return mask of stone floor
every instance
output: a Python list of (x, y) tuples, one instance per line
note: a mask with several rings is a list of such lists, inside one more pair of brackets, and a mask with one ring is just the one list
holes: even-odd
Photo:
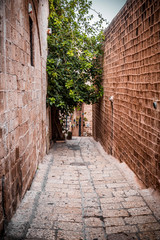
[(131, 240), (135, 239), (144, 240), (156, 240), (160, 239), (160, 203), (159, 196), (154, 196), (151, 189), (140, 188), (135, 181), (135, 176), (127, 167), (124, 163), (119, 163), (119, 161), (106, 154), (100, 146), (91, 138), (75, 138), (65, 143), (56, 143), (49, 154), (39, 166), (37, 173), (31, 188), (26, 194), (20, 206), (8, 226), (4, 240), (16, 239), (33, 240), (102, 240)]

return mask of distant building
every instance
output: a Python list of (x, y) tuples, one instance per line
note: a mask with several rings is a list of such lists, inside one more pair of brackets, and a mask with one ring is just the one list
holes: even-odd
[(74, 112), (68, 118), (67, 124), (68, 128), (68, 129), (72, 131), (72, 136), (91, 136), (92, 134), (92, 105), (88, 105), (83, 103), (81, 108), (79, 111), (77, 107)]

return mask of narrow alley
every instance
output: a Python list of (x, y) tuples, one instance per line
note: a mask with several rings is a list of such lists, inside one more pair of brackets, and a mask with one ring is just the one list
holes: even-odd
[(19, 207), (8, 226), (6, 233), (5, 240), (23, 239), (28, 240), (41, 240), (105, 240), (130, 240), (134, 239), (145, 240), (156, 240), (160, 239), (160, 205), (159, 196), (151, 196), (151, 190), (140, 187), (136, 183), (134, 174), (122, 163), (105, 153), (99, 144), (91, 138), (85, 138), (75, 137), (71, 140), (66, 142), (56, 143), (49, 154), (39, 166), (35, 178), (31, 187), (26, 194)]

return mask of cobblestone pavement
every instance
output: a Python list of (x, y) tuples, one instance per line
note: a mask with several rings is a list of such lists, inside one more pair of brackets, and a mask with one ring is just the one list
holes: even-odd
[(125, 164), (104, 153), (103, 149), (91, 138), (78, 138), (78, 137), (64, 143), (56, 143), (49, 154), (39, 166), (34, 180), (30, 190), (26, 194), (20, 206), (8, 226), (6, 234), (5, 240), (15, 239), (34, 240), (104, 240), (131, 240), (135, 239), (144, 240), (156, 240), (160, 239), (160, 203), (159, 198), (154, 196), (149, 189), (142, 189), (136, 184), (134, 174), (127, 168)]

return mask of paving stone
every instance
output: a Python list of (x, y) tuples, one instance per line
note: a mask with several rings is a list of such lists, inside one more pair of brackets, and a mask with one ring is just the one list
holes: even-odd
[(129, 216), (128, 212), (127, 211), (123, 209), (117, 210), (113, 210), (103, 209), (103, 216), (106, 217), (124, 217)]
[(84, 237), (83, 232), (68, 231), (60, 230), (59, 230), (57, 234), (57, 236), (56, 240), (81, 240), (85, 239), (83, 237), (83, 235)]
[(33, 222), (30, 227), (33, 229), (42, 229), (40, 228), (45, 229), (53, 229), (54, 225), (54, 222), (42, 219), (34, 219)]
[(112, 234), (108, 236), (108, 240), (139, 240), (139, 238), (135, 235), (137, 234), (130, 233), (132, 234), (128, 233), (120, 233), (118, 234)]
[(123, 233), (121, 232), (126, 233), (134, 233), (138, 232), (138, 230), (136, 226), (132, 225), (133, 226), (129, 225), (131, 226), (126, 225), (124, 226), (120, 226), (106, 227), (106, 232), (107, 234), (118, 233)]
[(7, 232), (7, 236), (3, 239), (8, 240), (12, 240), (14, 235), (14, 239), (20, 239), (24, 236), (25, 228), (26, 230), (26, 225), (19, 223), (19, 225), (15, 225), (14, 223), (14, 225), (10, 225), (10, 226)]
[(122, 217), (114, 217), (112, 218), (105, 218), (105, 225), (106, 227), (111, 226), (118, 226), (125, 225), (125, 223)]
[(111, 203), (120, 203), (125, 201), (124, 198), (120, 197), (111, 197), (113, 198), (109, 197), (111, 198), (100, 198), (100, 200), (101, 204), (105, 204), (106, 202), (106, 204)]
[(105, 183), (99, 182), (99, 184), (95, 184), (95, 188), (97, 192), (102, 190), (105, 189), (106, 189), (106, 187)]
[(147, 204), (143, 201), (138, 202), (138, 201), (133, 202), (129, 201), (130, 202), (123, 202), (122, 204), (124, 208), (135, 208), (147, 206), (145, 205)]
[[(29, 240), (45, 240), (49, 239), (64, 240), (160, 240), (160, 222), (160, 204), (151, 193), (148, 189), (140, 189), (135, 182), (128, 179), (122, 170), (122, 166), (113, 157), (99, 151), (95, 141), (91, 138), (77, 138), (65, 143), (56, 143), (43, 163), (41, 163), (34, 179), (33, 183), (6, 229), (5, 240), (22, 239)], [(52, 163), (48, 160), (51, 158), (55, 160)]]
[(138, 227), (141, 232), (149, 231), (153, 231), (160, 230), (160, 223), (156, 222), (154, 223), (150, 223), (142, 224), (138, 224)]
[(104, 202), (102, 205), (101, 203), (102, 211), (104, 209), (108, 209), (112, 210), (113, 208), (113, 210), (118, 209), (116, 210), (121, 209), (123, 208), (123, 207), (121, 203), (107, 203), (105, 204)]
[(43, 238), (26, 238), (23, 240), (46, 240)]
[(160, 240), (160, 231), (151, 231), (153, 232), (149, 232), (139, 233), (139, 239), (142, 240)]
[(83, 192), (83, 198), (86, 199), (91, 199), (92, 198), (97, 199), (97, 193), (95, 192), (90, 192), (92, 193), (88, 192)]
[(130, 197), (126, 197), (125, 196), (124, 201), (129, 202), (137, 202), (144, 201), (142, 197), (140, 196), (128, 196)]
[(39, 221), (43, 220), (45, 222), (46, 221), (51, 222), (55, 222), (58, 218), (58, 214), (54, 213), (43, 212), (45, 211), (43, 210), (44, 211), (39, 211), (39, 208), (36, 214), (36, 215), (32, 221), (32, 223), (35, 219), (35, 221)]
[(99, 227), (102, 227), (103, 226), (102, 223), (101, 216), (99, 217), (88, 217), (84, 219), (85, 226), (88, 227), (97, 227), (95, 228)]
[(59, 214), (58, 217), (58, 221), (63, 222), (67, 222), (82, 223), (83, 222), (82, 217), (82, 215), (78, 215), (76, 214), (72, 215), (74, 214)]
[(124, 219), (127, 224), (132, 224), (130, 225), (135, 224), (139, 224), (152, 223), (157, 222), (156, 218), (152, 215), (145, 215), (140, 216), (136, 216), (130, 217), (132, 216), (128, 217), (124, 218)]
[(112, 191), (107, 189), (104, 187), (100, 188), (96, 188), (96, 191), (100, 198), (112, 198), (113, 196), (113, 192)]
[(38, 229), (28, 229), (28, 232), (26, 237), (27, 239), (30, 238), (34, 239), (38, 238), (46, 240), (55, 240), (55, 232), (54, 230)]
[(101, 227), (102, 228), (98, 227), (96, 228), (87, 228), (85, 229), (86, 235), (85, 240), (106, 240), (106, 236), (104, 232), (104, 229)]
[(140, 194), (137, 190), (129, 189), (128, 191), (124, 191), (127, 197), (128, 196), (140, 196)]
[(136, 208), (128, 209), (128, 211), (132, 216), (143, 215), (147, 215), (152, 213), (150, 209), (147, 207), (139, 207), (141, 208)]
[(94, 195), (95, 192), (92, 186), (90, 187), (86, 186), (88, 187), (83, 187), (83, 193), (93, 193)]
[(76, 231), (81, 232), (83, 230), (83, 226), (82, 223), (68, 222), (58, 221), (58, 222), (57, 226), (58, 224), (58, 229), (68, 231)]
[(129, 186), (127, 182), (126, 183), (122, 182), (124, 183), (116, 183), (106, 184), (108, 188), (121, 188), (121, 189), (125, 187), (128, 187)]
[(90, 206), (94, 207), (98, 207), (99, 205), (99, 203), (98, 198), (94, 199), (96, 198), (92, 199), (86, 199), (86, 197), (83, 201), (84, 208), (85, 207), (90, 207)]
[(119, 197), (126, 197), (126, 195), (124, 191), (120, 190), (116, 191), (112, 191), (112, 196)]
[(83, 217), (86, 218), (84, 217), (89, 217), (94, 216), (92, 217), (97, 216), (102, 216), (102, 212), (100, 206), (96, 207), (91, 206), (87, 207), (84, 207), (83, 212)]
[(56, 210), (55, 208), (54, 213), (59, 213), (59, 214), (61, 213), (66, 214), (70, 214), (68, 213), (73, 214), (82, 214), (82, 212), (81, 208), (73, 207), (66, 207), (68, 208), (62, 207), (56, 207)]

